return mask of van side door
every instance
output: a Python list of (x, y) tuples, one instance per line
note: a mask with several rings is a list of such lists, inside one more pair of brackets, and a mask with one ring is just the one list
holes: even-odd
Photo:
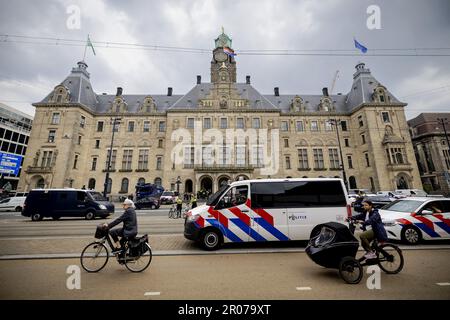
[(251, 210), (254, 216), (253, 218), (256, 223), (254, 229), (265, 241), (285, 241), (290, 240), (288, 233), (287, 211), (284, 201), (285, 191), (283, 182), (255, 182), (250, 184), (251, 192)]

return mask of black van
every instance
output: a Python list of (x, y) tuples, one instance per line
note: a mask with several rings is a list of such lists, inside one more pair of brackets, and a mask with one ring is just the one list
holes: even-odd
[(46, 217), (50, 217), (56, 220), (62, 217), (84, 217), (89, 220), (99, 217), (105, 218), (114, 213), (114, 205), (106, 200), (100, 193), (92, 190), (68, 189), (35, 189), (30, 191), (25, 201), (24, 207), (22, 212), (22, 216), (29, 217), (34, 221), (39, 221)]

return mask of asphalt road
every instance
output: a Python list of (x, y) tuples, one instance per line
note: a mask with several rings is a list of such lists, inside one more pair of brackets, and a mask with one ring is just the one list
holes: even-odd
[(81, 289), (70, 290), (66, 287), (69, 276), (67, 269), (70, 265), (79, 266), (79, 259), (8, 261), (0, 261), (0, 299), (144, 299), (185, 300), (196, 299), (200, 300), (217, 299), (222, 300), (247, 299), (355, 299), (450, 299), (450, 250), (404, 250), (405, 266), (401, 273), (393, 275), (380, 274), (380, 289), (369, 289), (367, 283), (370, 275), (366, 272), (361, 282), (356, 285), (345, 284), (340, 278), (336, 270), (323, 268), (315, 264), (303, 253), (239, 254), (235, 255), (179, 256), (154, 257), (150, 267), (142, 273), (133, 274), (113, 260), (100, 272), (95, 274), (79, 271)]

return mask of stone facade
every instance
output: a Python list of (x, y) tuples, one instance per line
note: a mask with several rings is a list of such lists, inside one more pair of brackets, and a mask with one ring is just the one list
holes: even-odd
[[(211, 62), (211, 83), (203, 83), (198, 75), (196, 84), (186, 95), (173, 95), (170, 87), (166, 95), (125, 95), (122, 88), (117, 89), (116, 95), (96, 94), (92, 88), (86, 62), (80, 61), (65, 80), (40, 102), (35, 104), (36, 114), (30, 142), (19, 187), (25, 190), (35, 188), (38, 180), (44, 179), (46, 187), (83, 187), (103, 190), (112, 132), (112, 119), (120, 117), (120, 124), (114, 138), (110, 193), (114, 195), (134, 193), (134, 185), (140, 181), (160, 183), (167, 189), (179, 188), (180, 192), (196, 192), (202, 189), (216, 191), (222, 182), (239, 179), (301, 177), (342, 177), (340, 154), (342, 150), (343, 163), (349, 187), (377, 190), (393, 190), (399, 187), (422, 188), (404, 112), (405, 103), (399, 101), (373, 77), (363, 63), (357, 64), (352, 87), (348, 94), (329, 95), (325, 87), (320, 95), (280, 94), (279, 88), (274, 88), (274, 94), (261, 95), (251, 84), (249, 75), (244, 83), (237, 83), (236, 60), (232, 54), (231, 39), (223, 33), (216, 39)], [(49, 139), (51, 129), (56, 137)], [(51, 121), (57, 117), (59, 122)]]
[[(424, 188), (427, 192), (443, 194), (450, 197), (450, 152), (448, 144), (448, 135), (450, 135), (450, 113), (422, 113), (415, 118), (408, 121), (415, 153), (417, 160), (419, 170)], [(444, 119), (445, 132), (442, 123), (438, 119)], [(445, 131), (447, 132), (446, 138)]]

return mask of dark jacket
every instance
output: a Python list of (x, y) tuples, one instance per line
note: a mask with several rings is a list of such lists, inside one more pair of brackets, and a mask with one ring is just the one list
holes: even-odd
[(119, 224), (123, 222), (123, 233), (125, 237), (130, 238), (134, 237), (138, 234), (137, 221), (136, 214), (134, 209), (130, 207), (126, 209), (124, 213), (119, 217), (108, 225), (109, 229), (110, 229)]
[(365, 221), (366, 218), (366, 212), (364, 212), (358, 215), (351, 217), (356, 220), (361, 220), (365, 222), (362, 223), (363, 229), (364, 230), (366, 230), (365, 226), (370, 225), (371, 225), (372, 229), (374, 232), (375, 236), (378, 241), (386, 241), (388, 240), (386, 231), (382, 222), (381, 216), (376, 208), (373, 208), (371, 212), (369, 213), (369, 217), (367, 221)]

